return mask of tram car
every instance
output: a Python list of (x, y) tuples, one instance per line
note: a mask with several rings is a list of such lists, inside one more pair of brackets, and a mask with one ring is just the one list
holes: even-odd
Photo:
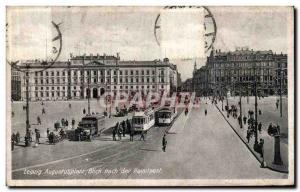
[(166, 107), (160, 109), (156, 112), (157, 124), (160, 125), (168, 125), (172, 124), (172, 123), (176, 117), (177, 116), (177, 112), (176, 108)]
[(132, 118), (132, 126), (135, 132), (148, 131), (153, 125), (154, 127), (155, 122), (154, 115), (154, 111), (152, 110), (146, 110), (148, 111), (135, 112)]

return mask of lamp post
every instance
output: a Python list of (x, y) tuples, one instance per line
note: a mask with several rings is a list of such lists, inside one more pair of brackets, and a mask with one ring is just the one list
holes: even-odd
[(282, 72), (282, 62), (280, 65), (280, 117), (282, 117), (282, 83), (283, 79)]
[(240, 84), (240, 100), (239, 98), (240, 102), (239, 100), (240, 110), (240, 117), (239, 122), (240, 120), (239, 124), (240, 122), (240, 128), (243, 128), (242, 117), (242, 87)]
[(30, 126), (29, 117), (29, 71), (30, 65), (28, 64), (26, 64), (25, 82), (26, 84), (26, 128), (25, 143), (25, 147), (26, 147), (30, 146), (31, 142), (30, 144), (30, 134), (29, 130)]
[(91, 75), (91, 71), (90, 70), (86, 71), (88, 72), (88, 96), (87, 94), (88, 100), (88, 115), (92, 114), (90, 112), (90, 98), (91, 94), (90, 85)]
[(257, 122), (257, 104), (258, 106), (257, 101), (257, 82), (256, 67), (254, 67), (254, 86), (255, 102), (255, 119), (254, 123), (255, 127), (255, 138), (254, 149), (256, 152), (259, 146), (258, 143), (257, 128), (258, 124), (257, 126), (258, 122), (257, 124), (258, 120)]

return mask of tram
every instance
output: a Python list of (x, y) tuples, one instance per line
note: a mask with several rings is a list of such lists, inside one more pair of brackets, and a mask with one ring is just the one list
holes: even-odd
[(153, 125), (154, 127), (155, 122), (154, 117), (154, 111), (152, 110), (148, 110), (144, 112), (135, 112), (132, 119), (132, 126), (134, 130), (134, 131), (138, 132), (145, 131), (149, 130)]
[(168, 125), (172, 124), (172, 123), (176, 117), (177, 116), (177, 112), (176, 108), (167, 107), (163, 107), (165, 108), (162, 108), (156, 112), (157, 124), (160, 125)]

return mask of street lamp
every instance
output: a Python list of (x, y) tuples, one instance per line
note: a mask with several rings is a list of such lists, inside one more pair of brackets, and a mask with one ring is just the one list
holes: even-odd
[(25, 143), (25, 147), (30, 146), (31, 142), (30, 144), (30, 134), (29, 130), (30, 126), (29, 117), (29, 71), (30, 65), (28, 64), (26, 64), (25, 82), (26, 84), (26, 128)]
[(254, 68), (254, 86), (255, 102), (255, 120), (254, 124), (255, 128), (255, 137), (254, 150), (257, 151), (259, 150), (258, 138), (257, 133), (257, 128), (258, 124), (257, 121), (258, 123), (257, 118), (257, 104), (258, 106), (257, 101), (257, 81), (256, 66)]
[(91, 94), (90, 85), (91, 75), (91, 71), (90, 70), (86, 71), (88, 72), (88, 96), (87, 94), (88, 100), (88, 115), (92, 114), (90, 112), (90, 100)]

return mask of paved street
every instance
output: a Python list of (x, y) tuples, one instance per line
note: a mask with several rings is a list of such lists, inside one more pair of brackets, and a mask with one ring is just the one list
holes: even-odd
[[(33, 130), (37, 127), (40, 131), (42, 137), (45, 137), (47, 128), (54, 131), (54, 122), (61, 122), (62, 117), (69, 122), (69, 128), (71, 128), (71, 122), (73, 117), (75, 121), (75, 125), (79, 124), (78, 123), (84, 115), (83, 113), (83, 109), (87, 110), (87, 100), (74, 100), (72, 101), (44, 101), (44, 105), (41, 105), (42, 102), (30, 102), (29, 108), (30, 112), (29, 118), (30, 118), (31, 129)], [(22, 138), (25, 134), (26, 120), (26, 110), (21, 109), (23, 106), (27, 106), (25, 102), (13, 102), (12, 105), (12, 111), (14, 112), (14, 116), (12, 118), (12, 132), (16, 133), (18, 130)], [(97, 113), (102, 114), (105, 109), (101, 104), (100, 101), (95, 100), (91, 100), (91, 113)], [(37, 125), (37, 117), (39, 116), (41, 120), (41, 125)], [(42, 109), (44, 108), (46, 113), (42, 115)], [(70, 109), (69, 104), (72, 104)]]
[[(134, 142), (129, 142), (129, 137), (127, 136), (120, 141), (112, 141), (111, 135), (104, 135), (100, 138), (92, 142), (72, 142), (66, 141), (53, 146), (47, 146), (36, 155), (37, 149), (33, 148), (12, 152), (13, 162), (13, 179), (75, 179), (82, 178), (86, 179), (93, 178), (123, 178), (182, 179), (241, 179), (286, 178), (288, 175), (260, 168), (260, 164), (232, 130), (221, 115), (213, 105), (201, 102), (200, 108), (194, 109), (186, 116), (182, 113), (175, 122), (172, 127), (153, 127), (146, 136), (146, 141), (139, 141), (139, 135), (135, 136)], [(167, 129), (168, 131), (167, 137), (168, 143), (166, 152), (162, 152), (162, 136)], [(22, 161), (22, 157), (26, 159), (26, 156), (36, 156), (29, 161)], [(203, 115), (205, 107), (208, 111), (208, 116)], [(59, 170), (67, 170), (63, 173)]]

